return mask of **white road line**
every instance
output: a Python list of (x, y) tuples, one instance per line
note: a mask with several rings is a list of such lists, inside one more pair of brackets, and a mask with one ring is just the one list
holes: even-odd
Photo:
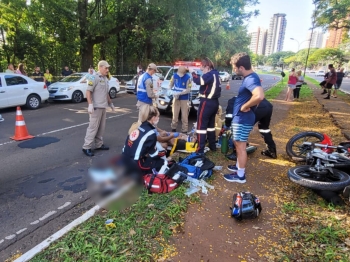
[[(90, 123), (88, 122), (80, 124), (72, 126), (71, 126), (64, 128), (51, 131), (47, 132), (37, 135), (36, 136), (36, 137), (43, 136), (49, 134), (55, 133), (66, 130), (71, 129), (73, 128), (82, 126), (87, 125)], [(108, 117), (105, 119), (111, 119), (115, 118), (129, 114), (133, 113), (131, 112), (127, 112), (129, 113), (126, 113), (118, 115)], [(17, 142), (13, 140), (11, 141), (0, 144), (0, 146), (1, 146), (12, 143)]]
[(41, 221), (47, 218), (56, 213), (58, 212), (56, 211), (51, 211), (49, 212), (42, 217), (38, 219)]
[(4, 241), (4, 239), (1, 239), (0, 242), (1, 245)]
[(30, 225), (34, 225), (39, 223), (41, 221), (37, 220), (35, 221), (30, 223)]
[(72, 203), (70, 202), (66, 202), (65, 204), (57, 208), (58, 210), (59, 208), (59, 210), (64, 208), (70, 205)]
[(60, 238), (70, 231), (90, 218), (95, 215), (95, 214), (100, 208), (105, 206), (112, 201), (116, 200), (123, 195), (123, 194), (134, 186), (134, 182), (130, 182), (130, 183), (123, 187), (107, 198), (102, 202), (98, 204), (78, 218), (73, 221), (69, 224), (51, 236), (46, 239), (14, 261), (15, 262), (24, 262), (28, 261), (36, 255), (46, 248), (52, 243)]
[(5, 239), (10, 240), (16, 237), (16, 235), (15, 234), (5, 237)]
[(27, 228), (23, 228), (25, 229), (22, 229), (16, 232), (17, 236), (18, 235), (27, 230)]

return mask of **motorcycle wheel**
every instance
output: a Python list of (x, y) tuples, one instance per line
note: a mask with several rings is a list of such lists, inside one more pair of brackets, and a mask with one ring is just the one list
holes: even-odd
[(350, 176), (346, 173), (337, 169), (333, 169), (333, 174), (328, 170), (325, 171), (329, 174), (324, 175), (322, 180), (315, 178), (310, 170), (310, 166), (306, 165), (302, 166), (299, 166), (288, 169), (288, 176), (291, 181), (302, 186), (313, 189), (318, 190), (323, 190), (336, 191), (343, 190), (346, 186), (350, 185)]
[(311, 146), (309, 146), (303, 145), (303, 142), (307, 142), (320, 143), (324, 138), (323, 134), (316, 132), (309, 131), (307, 132), (302, 132), (295, 135), (287, 142), (286, 149), (288, 156), (297, 161), (305, 161), (306, 159), (306, 154), (312, 150)]

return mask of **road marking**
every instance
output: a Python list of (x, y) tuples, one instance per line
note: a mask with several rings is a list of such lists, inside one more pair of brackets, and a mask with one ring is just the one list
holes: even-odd
[(107, 206), (110, 202), (115, 200), (119, 198), (126, 192), (132, 188), (135, 184), (131, 182), (107, 198), (76, 219), (66, 226), (58, 231), (54, 234), (43, 241), (25, 253), (20, 257), (13, 262), (24, 262), (28, 261), (43, 250), (48, 247), (52, 243), (60, 238), (73, 229), (77, 226), (81, 224), (93, 216), (99, 211), (101, 207)]
[(58, 210), (59, 208), (59, 210), (64, 208), (70, 205), (72, 203), (70, 202), (66, 202), (65, 204), (57, 208)]
[(39, 223), (41, 221), (37, 220), (35, 221), (30, 223), (30, 225), (34, 225)]
[(1, 245), (4, 241), (4, 239), (1, 239), (0, 242)]
[[(36, 135), (36, 137), (43, 136), (49, 134), (55, 133), (66, 130), (71, 129), (73, 128), (82, 126), (90, 124), (88, 123), (90, 122), (85, 122), (87, 123), (84, 123), (76, 125), (63, 128), (47, 132)], [(107, 117), (106, 120), (115, 118), (129, 114), (133, 113), (131, 112), (127, 112), (129, 113), (126, 113), (118, 115)], [(1, 144), (0, 145), (1, 146), (12, 143), (17, 142), (13, 140), (13, 141), (6, 142)]]
[(56, 213), (58, 212), (56, 211), (51, 211), (49, 212), (42, 217), (38, 219), (41, 221), (47, 218)]
[(17, 236), (18, 235), (27, 230), (27, 228), (23, 228), (25, 229), (22, 229), (16, 232)]
[(16, 237), (16, 235), (15, 234), (5, 237), (5, 239), (10, 240)]

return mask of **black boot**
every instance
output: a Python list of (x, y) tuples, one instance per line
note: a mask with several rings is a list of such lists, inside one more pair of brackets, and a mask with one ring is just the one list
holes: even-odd
[(227, 159), (228, 158), (229, 160), (236, 161), (237, 161), (237, 157), (235, 148), (233, 148), (233, 152), (230, 154), (225, 155)]
[(268, 157), (275, 159), (277, 158), (277, 154), (275, 149), (266, 149), (262, 151), (261, 150), (261, 154)]
[(322, 95), (327, 93), (328, 92), (324, 89), (322, 93), (320, 94)]
[(330, 98), (329, 94), (328, 96), (323, 99), (330, 99)]

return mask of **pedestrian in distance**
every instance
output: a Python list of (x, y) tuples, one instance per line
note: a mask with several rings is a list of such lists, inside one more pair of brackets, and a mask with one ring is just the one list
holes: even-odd
[(68, 68), (70, 67), (66, 66), (65, 66), (61, 73), (62, 74), (60, 75), (65, 77), (70, 75), (73, 74), (73, 71)]
[(9, 63), (7, 69), (6, 68), (5, 73), (11, 73), (11, 74), (15, 73), (14, 67), (12, 63)]
[(301, 70), (300, 70), (296, 72), (296, 74), (298, 78), (296, 85), (296, 87), (297, 88), (293, 89), (293, 94), (294, 100), (298, 100), (300, 95), (300, 91), (302, 86), (304, 82), (304, 76), (303, 78), (302, 74)]
[(145, 105), (153, 105), (153, 99), (156, 99), (157, 97), (153, 90), (153, 84), (152, 75), (156, 73), (157, 71), (157, 66), (153, 63), (152, 63), (148, 65), (147, 70), (145, 73), (139, 76), (137, 84), (137, 102), (136, 106), (139, 111), (139, 116), (137, 121), (142, 122), (141, 117), (142, 112), (144, 104)]
[(233, 116), (231, 127), (232, 138), (237, 152), (237, 160), (236, 165), (229, 169), (233, 173), (224, 175), (224, 179), (230, 182), (245, 183), (246, 181), (246, 174), (245, 170), (247, 162), (247, 155), (246, 148), (249, 135), (255, 123), (255, 116), (254, 111), (256, 107), (264, 98), (264, 91), (261, 85), (260, 78), (252, 69), (251, 60), (248, 54), (244, 53), (238, 53), (231, 57), (231, 64), (235, 73), (240, 76), (245, 77), (240, 87), (234, 104), (232, 116)]
[(197, 113), (197, 129), (196, 129), (198, 145), (197, 149), (197, 153), (204, 153), (205, 148), (206, 140), (208, 140), (210, 150), (216, 151), (215, 118), (219, 108), (219, 98), (221, 95), (220, 79), (218, 71), (214, 67), (213, 62), (208, 58), (204, 58), (201, 62), (201, 68), (203, 75), (199, 77), (196, 73), (192, 74), (193, 78), (193, 82), (200, 86), (199, 93), (200, 102)]
[(325, 87), (326, 83), (326, 81), (329, 77), (330, 72), (327, 72), (324, 76), (324, 80), (322, 82), (321, 81), (319, 85), (321, 86), (322, 90), (323, 90), (321, 94), (326, 94), (327, 92)]
[(24, 75), (27, 76), (27, 74), (24, 68), (24, 66), (21, 62), (18, 66), (18, 68), (16, 72), (18, 74)]
[(337, 81), (337, 74), (333, 66), (333, 64), (329, 64), (328, 67), (329, 71), (329, 75), (328, 79), (327, 79), (325, 84), (325, 88), (327, 91), (327, 96), (323, 99), (330, 99), (330, 97), (333, 85), (335, 85)]
[(295, 68), (292, 68), (292, 69), (289, 75), (288, 86), (288, 88), (286, 96), (285, 101), (292, 101), (291, 99), (291, 95), (293, 91), (296, 87), (297, 81), (298, 81), (298, 77), (296, 73), (295, 72)]
[(50, 86), (51, 82), (52, 84), (52, 79), (53, 77), (51, 73), (50, 74), (49, 69), (46, 69), (46, 73), (44, 73), (44, 76), (46, 81), (46, 85), (49, 86)]
[(188, 133), (188, 124), (189, 104), (188, 106), (190, 94), (191, 78), (187, 72), (186, 67), (180, 66), (177, 71), (172, 77), (169, 84), (169, 88), (174, 90), (173, 100), (172, 113), (173, 113), (171, 126), (172, 132), (176, 132), (179, 116), (181, 110), (181, 115), (182, 127), (181, 131), (184, 133)]
[(103, 137), (105, 129), (106, 119), (106, 109), (109, 105), (113, 112), (115, 111), (114, 106), (109, 96), (109, 86), (107, 77), (109, 70), (110, 66), (107, 61), (101, 60), (98, 64), (98, 72), (88, 80), (88, 85), (86, 95), (88, 103), (88, 111), (90, 119), (88, 128), (86, 132), (85, 141), (82, 150), (86, 156), (94, 156), (92, 149), (93, 144), (95, 144), (95, 150), (109, 150), (108, 146), (104, 145), (103, 141)]
[(341, 68), (337, 73), (337, 80), (333, 90), (332, 97), (337, 98), (337, 91), (341, 86), (344, 76), (345, 78), (344, 68)]
[(41, 67), (37, 66), (36, 65), (34, 73), (32, 75), (32, 79), (38, 82), (46, 82), (46, 80), (43, 73), (41, 71), (40, 73), (40, 68)]

